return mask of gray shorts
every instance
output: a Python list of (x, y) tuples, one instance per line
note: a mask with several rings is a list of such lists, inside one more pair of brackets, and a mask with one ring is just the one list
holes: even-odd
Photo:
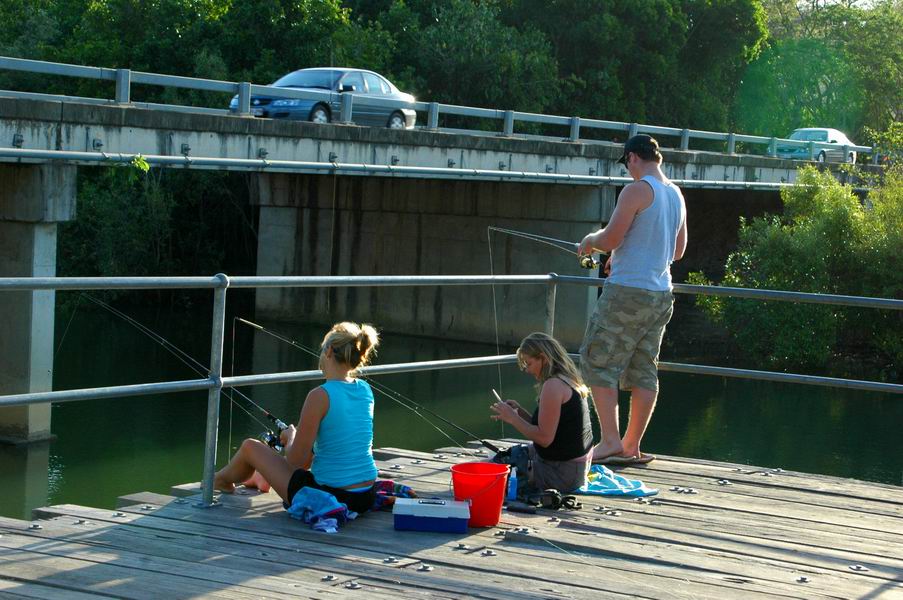
[(615, 389), (620, 382), (621, 389), (629, 390), (636, 387), (658, 391), (657, 361), (665, 328), (673, 313), (673, 294), (669, 291), (652, 291), (613, 284), (605, 284), (587, 328), (580, 351), (582, 377), (588, 385)]
[(564, 493), (570, 493), (586, 484), (588, 471), (591, 463), (588, 455), (584, 460), (558, 461), (546, 460), (539, 456), (534, 445), (529, 443), (528, 450), (532, 468), (530, 474), (529, 482), (530, 486), (539, 490), (554, 489)]

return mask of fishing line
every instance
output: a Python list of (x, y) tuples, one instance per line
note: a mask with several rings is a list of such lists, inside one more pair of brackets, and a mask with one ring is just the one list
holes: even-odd
[[(205, 377), (209, 374), (205, 366), (165, 338), (126, 314), (103, 301), (82, 292), (81, 296), (86, 298), (124, 320), (162, 346), (180, 361), (200, 376)], [(278, 420), (271, 413), (238, 390), (225, 387), (222, 391), (231, 402), (237, 406), (256, 422), (267, 429), (271, 425), (261, 420), (245, 407), (235, 401), (232, 394), (238, 395), (263, 412), (269, 418), (274, 421)]]
[[(478, 441), (489, 449), (495, 452), (500, 451), (497, 447), (445, 418), (426, 407), (415, 402), (406, 396), (384, 384), (377, 382), (370, 378), (362, 376), (372, 387), (400, 405), (415, 413), (450, 441), (458, 448), (462, 449), (469, 456), (473, 456), (465, 447), (436, 425), (419, 411), (424, 410), (434, 417), (451, 426), (471, 438)], [(236, 316), (235, 320), (258, 330), (318, 359), (320, 353), (298, 342), (258, 324)]]
[(542, 235), (491, 226), (488, 229), (516, 237), (519, 237), (548, 245), (572, 254), (578, 257), (580, 266), (587, 269), (593, 269), (598, 267), (601, 263), (598, 259), (591, 255), (582, 255), (578, 252), (580, 244), (576, 242), (572, 242)]
[[(491, 289), (493, 308), (495, 343), (496, 354), (498, 357), (501, 353), (500, 348), (499, 331), (497, 303), (495, 282), (493, 281), (491, 285)], [(490, 276), (494, 277), (494, 265), (492, 253), (491, 233), (492, 227), (487, 228), (487, 240), (489, 255)], [(501, 370), (501, 365), (497, 363), (498, 385), (499, 394), (503, 394)], [(505, 432), (504, 421), (499, 420), (501, 428), (501, 436), (502, 440), (506, 437)]]

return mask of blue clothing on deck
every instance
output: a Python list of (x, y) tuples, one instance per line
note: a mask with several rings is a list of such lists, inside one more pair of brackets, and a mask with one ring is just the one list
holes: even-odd
[(374, 398), (370, 385), (358, 378), (350, 382), (335, 380), (328, 381), (321, 386), (327, 393), (330, 407), (321, 422), (313, 449), (314, 455), (311, 470), (317, 482), (326, 486), (340, 488), (377, 478), (377, 469), (372, 455)]
[(647, 487), (642, 481), (628, 479), (622, 475), (616, 474), (603, 465), (592, 465), (588, 475), (586, 484), (574, 492), (575, 494), (610, 496), (644, 497), (657, 494), (659, 490)]

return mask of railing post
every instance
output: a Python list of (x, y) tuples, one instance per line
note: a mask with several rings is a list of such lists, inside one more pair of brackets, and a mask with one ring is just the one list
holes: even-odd
[(769, 142), (768, 151), (769, 156), (776, 157), (777, 153), (777, 137), (772, 137)]
[(842, 163), (846, 163), (850, 153), (849, 150), (849, 146), (844, 144), (843, 149), (843, 156)]
[(570, 118), (570, 131), (569, 135), (568, 140), (572, 142), (576, 142), (579, 140), (580, 132), (580, 119), (577, 115)]
[(341, 100), (340, 121), (344, 123), (352, 123), (353, 97), (351, 92), (346, 92), (341, 95)]
[(503, 129), (502, 135), (509, 137), (513, 135), (514, 123), (514, 112), (511, 110), (507, 110), (504, 112)]
[(119, 104), (126, 104), (130, 103), (130, 69), (116, 69), (115, 92), (115, 102)]
[(211, 353), (209, 377), (215, 384), (208, 392), (205, 453), (202, 484), (202, 499), (199, 507), (209, 507), (214, 506), (213, 495), (213, 485), (215, 470), (219, 416), (219, 408), (222, 384), (223, 343), (224, 337), (226, 298), (227, 289), (229, 285), (229, 278), (221, 273), (216, 276), (221, 282), (220, 286), (214, 289), (214, 300), (211, 339)]
[(636, 135), (637, 135), (638, 129), (638, 124), (636, 123), (630, 123), (628, 130), (628, 139)]
[(680, 143), (680, 150), (689, 150), (689, 129), (684, 128), (681, 132)]
[(813, 141), (809, 141), (808, 144), (808, 157), (810, 161), (814, 161), (815, 159), (815, 142)]
[(546, 319), (546, 333), (550, 336), (554, 336), (555, 313), (557, 290), (557, 274), (553, 273), (549, 275), (553, 278), (547, 290), (545, 315)]
[(871, 152), (871, 163), (874, 165), (878, 165), (879, 163), (878, 151), (877, 146), (873, 144)]
[(727, 151), (730, 156), (736, 153), (736, 138), (734, 133), (729, 133), (727, 143)]
[(238, 84), (238, 113), (244, 115), (250, 114), (251, 85), (250, 82), (242, 82)]
[(436, 102), (430, 102), (429, 105), (427, 121), (427, 128), (433, 130), (438, 129), (439, 104)]

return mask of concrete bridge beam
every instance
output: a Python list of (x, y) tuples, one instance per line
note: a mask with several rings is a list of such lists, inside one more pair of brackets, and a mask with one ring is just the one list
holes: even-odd
[[(73, 219), (75, 215), (76, 166), (47, 164), (43, 165), (0, 165), (0, 277), (50, 277), (56, 275), (56, 245), (57, 223)], [(0, 292), (0, 393), (9, 394), (48, 391), (52, 389), (55, 291), (17, 292)], [(0, 408), (0, 441), (15, 443), (29, 443), (50, 438), (50, 404)]]
[[(449, 181), (280, 174), (256, 174), (253, 201), (260, 206), (257, 274), (262, 275), (318, 275), (543, 274), (551, 272), (583, 275), (575, 256), (535, 242), (493, 232), (491, 268), (488, 226), (498, 226), (576, 241), (608, 220), (614, 208), (615, 187), (557, 186), (493, 182)], [(343, 319), (371, 322), (389, 330), (470, 340), (495, 339), (493, 298), (490, 286), (426, 288), (343, 288), (316, 291), (303, 289), (260, 289), (256, 297), (256, 315), (275, 319), (326, 322)], [(517, 343), (526, 333), (545, 328), (545, 286), (501, 286), (495, 290), (500, 339), (504, 345)], [(567, 286), (558, 290), (556, 335), (574, 347), (582, 336), (588, 308), (594, 300), (594, 289)]]

